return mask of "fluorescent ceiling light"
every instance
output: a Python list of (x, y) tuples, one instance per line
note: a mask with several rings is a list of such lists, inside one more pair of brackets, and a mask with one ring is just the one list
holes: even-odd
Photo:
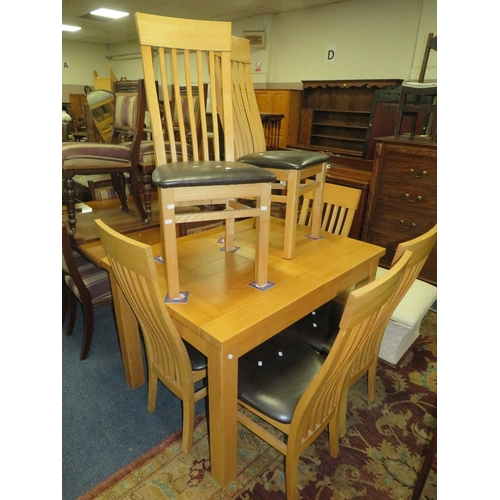
[(74, 32), (77, 31), (81, 29), (81, 27), (75, 26), (66, 25), (62, 25), (62, 31)]
[(106, 17), (110, 18), (117, 19), (128, 16), (130, 14), (129, 13), (117, 11), (109, 9), (103, 8), (99, 9), (91, 12), (91, 14), (98, 16)]

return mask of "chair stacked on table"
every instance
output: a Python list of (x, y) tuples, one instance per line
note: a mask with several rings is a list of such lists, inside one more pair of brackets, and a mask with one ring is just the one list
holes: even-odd
[[(276, 180), (272, 187), (273, 191), (271, 201), (285, 203), (285, 222), (283, 252), (283, 258), (292, 259), (295, 253), (296, 227), (301, 197), (308, 193), (313, 193), (311, 231), (310, 238), (320, 238), (320, 228), (322, 199), (329, 156), (319, 152), (289, 150), (267, 151), (265, 137), (251, 76), (251, 64), (250, 41), (233, 36), (231, 54), (231, 73), (235, 134), (235, 148), (238, 161), (259, 166), (275, 174)], [(222, 126), (227, 130), (225, 122), (221, 120)], [(306, 184), (306, 179), (312, 179)]]
[[(136, 13), (136, 20), (142, 57), (148, 108), (150, 116), (156, 167), (152, 175), (152, 181), (159, 191), (160, 223), (169, 300), (184, 300), (180, 289), (175, 225), (183, 222), (224, 220), (226, 225), (224, 247), (227, 252), (234, 252), (234, 223), (237, 218), (256, 217), (255, 286), (263, 288), (268, 287), (267, 272), (268, 267), (271, 183), (277, 178), (274, 174), (258, 167), (235, 161), (233, 114), (231, 96), (230, 61), (231, 47), (231, 23), (179, 19)], [(174, 130), (174, 111), (169, 105), (164, 106), (166, 130), (162, 128), (156, 80), (160, 74), (160, 85), (163, 92), (163, 101), (175, 103), (177, 115), (183, 115), (181, 92), (187, 99), (187, 110), (192, 124), (196, 123), (193, 87), (197, 89), (201, 135), (195, 126), (187, 130), (183, 120), (179, 122), (178, 130)], [(217, 125), (213, 127), (213, 147), (209, 149), (212, 139), (208, 126), (204, 92), (207, 77), (213, 116), (226, 124), (223, 142), (223, 159), (220, 154), (222, 142)], [(196, 205), (223, 206), (225, 210), (206, 210), (180, 213), (179, 208)], [(218, 82), (220, 93), (216, 91), (215, 64), (222, 70), (222, 79)], [(170, 160), (167, 164), (164, 142), (180, 145), (170, 149)], [(256, 207), (240, 203), (240, 199), (256, 199)], [(209, 160), (212, 152), (214, 160)]]

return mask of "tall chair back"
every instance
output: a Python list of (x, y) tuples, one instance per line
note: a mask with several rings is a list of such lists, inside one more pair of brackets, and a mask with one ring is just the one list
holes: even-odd
[(437, 225), (421, 236), (398, 245), (391, 267), (391, 269), (396, 266), (404, 255), (411, 252), (403, 277), (391, 299), (389, 305), (391, 312), (385, 323), (381, 323), (377, 333), (372, 339), (360, 352), (354, 364), (351, 379), (351, 385), (355, 383), (364, 373), (368, 372), (368, 392), (369, 398), (373, 401), (375, 398), (375, 384), (378, 355), (385, 330), (392, 314), (417, 278), (420, 272), (437, 240)]
[[(319, 355), (293, 337), (279, 334), (242, 357), (239, 368), (239, 400), (244, 407), (281, 431), (288, 436), (284, 443), (257, 421), (249, 417), (242, 411), (238, 411), (238, 421), (285, 455), (286, 459), (286, 470), (285, 475), (288, 500), (299, 500), (298, 469), (300, 454), (329, 426), (330, 453), (336, 457), (339, 452), (339, 426), (345, 418), (350, 375), (353, 363), (361, 350), (377, 335), (380, 325), (384, 324), (391, 314), (391, 299), (402, 278), (411, 253), (407, 251), (397, 264), (384, 276), (350, 294), (340, 322), (340, 331), (332, 348), (323, 363), (314, 371), (309, 368), (316, 363)], [(257, 360), (262, 360), (260, 364), (265, 367), (265, 376)]]
[[(192, 443), (194, 411), (194, 402), (207, 394), (205, 387), (194, 393), (194, 382), (206, 377), (206, 362), (201, 364), (201, 368), (194, 371), (188, 350), (189, 346), (184, 343), (169, 314), (159, 290), (153, 254), (150, 246), (124, 236), (113, 230), (98, 218), (96, 222), (100, 239), (108, 257), (114, 277), (130, 305), (141, 327), (146, 348), (149, 380), (148, 403), (148, 411), (155, 411), (157, 378), (173, 393), (183, 401), (183, 450), (188, 452)], [(191, 347), (200, 358), (201, 354)]]
[(235, 150), (237, 158), (239, 158), (246, 154), (266, 151), (266, 143), (265, 136), (253, 84), (251, 72), (251, 57), (248, 40), (236, 37), (232, 37), (231, 64), (232, 97), (235, 132)]
[[(178, 19), (137, 13), (136, 18), (140, 42), (146, 86), (146, 92), (153, 136), (153, 141), (163, 144), (165, 140), (172, 144), (179, 141), (181, 145), (180, 151), (171, 150), (171, 162), (189, 161), (188, 150), (190, 149), (186, 130), (191, 131), (191, 142), (194, 160), (209, 160), (209, 143), (212, 139), (209, 129), (207, 118), (206, 101), (210, 98), (213, 118), (219, 116), (229, 125), (224, 138), (224, 159), (232, 162), (235, 158), (232, 119), (231, 91), (229, 78), (224, 79), (220, 100), (214, 84), (215, 58), (218, 52), (226, 67), (229, 68), (231, 23)], [(215, 160), (221, 160), (221, 139), (218, 127), (213, 126), (213, 152)], [(164, 148), (155, 148), (155, 162), (157, 166), (166, 164), (167, 160)], [(164, 132), (158, 103), (161, 99), (164, 104)], [(155, 74), (159, 74), (159, 86), (163, 95), (158, 96), (155, 81)], [(155, 71), (154, 58), (158, 60), (158, 67)], [(178, 136), (173, 126), (178, 123)], [(206, 97), (207, 86), (211, 95)], [(195, 111), (199, 105), (199, 114)], [(169, 29), (165, 29), (167, 22)]]
[[(212, 220), (226, 220), (224, 248), (228, 253), (234, 250), (234, 223), (237, 218), (256, 217), (255, 283), (260, 287), (267, 287), (270, 211), (270, 187), (276, 176), (256, 166), (235, 162), (235, 147), (230, 75), (231, 23), (182, 19), (136, 13), (136, 20), (142, 57), (156, 168), (152, 175), (152, 181), (159, 189), (159, 201), (165, 269), (170, 300), (183, 300), (180, 288), (175, 223)], [(189, 207), (195, 205), (222, 205), (224, 210), (180, 212), (179, 207)], [(214, 126), (209, 130), (204, 92), (208, 85)], [(165, 126), (163, 131), (156, 85), (157, 74), (164, 102)], [(217, 125), (217, 116), (226, 124), (223, 138)], [(215, 77), (217, 64), (222, 76), (218, 92)], [(199, 116), (200, 126), (196, 127), (195, 96), (200, 110)], [(254, 208), (238, 201), (248, 199), (258, 200)], [(170, 147), (169, 164), (165, 148), (165, 141), (178, 147)], [(182, 109), (183, 101), (187, 109), (187, 124), (179, 117), (186, 116)], [(178, 130), (174, 129), (174, 115), (180, 118)]]
[[(311, 232), (310, 238), (315, 239), (320, 238), (320, 224), (323, 190), (325, 181), (326, 167), (329, 157), (320, 152), (288, 150), (267, 151), (264, 131), (251, 76), (250, 44), (248, 40), (232, 36), (231, 65), (232, 99), (233, 105), (235, 150), (238, 161), (262, 167), (276, 175), (276, 181), (272, 187), (272, 201), (284, 204), (286, 208), (283, 250), (283, 258), (292, 259), (295, 253), (296, 229), (300, 197), (309, 192), (313, 193)], [(227, 128), (224, 118), (221, 122), (225, 132)], [(309, 183), (304, 182), (309, 178), (313, 181)]]

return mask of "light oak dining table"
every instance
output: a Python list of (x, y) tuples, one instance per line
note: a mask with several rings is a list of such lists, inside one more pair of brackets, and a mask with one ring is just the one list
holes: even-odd
[[(385, 249), (362, 241), (325, 233), (318, 240), (308, 239), (309, 228), (299, 225), (297, 229), (296, 254), (293, 260), (282, 259), (284, 220), (271, 217), (268, 278), (274, 285), (263, 292), (250, 286), (254, 278), (254, 252), (255, 231), (252, 218), (235, 223), (235, 245), (239, 248), (233, 253), (221, 251), (224, 228), (220, 227), (178, 238), (179, 269), (181, 290), (189, 292), (187, 303), (165, 305), (182, 337), (208, 357), (208, 396), (211, 473), (221, 486), (226, 486), (236, 478), (237, 448), (237, 410), (238, 358), (353, 285), (358, 287), (374, 279), (379, 259), (385, 254)], [(135, 388), (145, 383), (139, 329), (133, 313), (110, 272), (116, 319), (126, 379), (131, 388)], [(102, 259), (102, 266), (111, 271), (100, 242), (81, 246), (82, 251), (95, 261)], [(161, 292), (167, 293), (164, 265), (156, 262), (157, 275)], [(152, 246), (155, 257), (161, 255), (161, 243)]]

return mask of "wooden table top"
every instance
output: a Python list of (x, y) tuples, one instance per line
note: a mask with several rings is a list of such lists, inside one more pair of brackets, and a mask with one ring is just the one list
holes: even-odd
[[(188, 303), (166, 304), (173, 319), (219, 349), (234, 343), (239, 345), (239, 356), (253, 347), (252, 335), (262, 337), (263, 325), (268, 332), (264, 335), (270, 337), (337, 295), (353, 283), (366, 277), (366, 269), (361, 269), (369, 259), (377, 261), (386, 252), (383, 248), (356, 240), (324, 233), (324, 238), (317, 240), (307, 239), (309, 228), (299, 225), (297, 231), (296, 254), (293, 260), (282, 259), (284, 220), (271, 217), (271, 226), (268, 279), (275, 285), (263, 292), (250, 286), (254, 275), (254, 250), (255, 232), (252, 219), (236, 222), (236, 245), (241, 248), (234, 253), (227, 253), (220, 250), (223, 245), (217, 241), (224, 236), (224, 228), (217, 228), (178, 239), (179, 268), (181, 291), (189, 292)], [(104, 259), (104, 251), (98, 241), (81, 247), (86, 254), (95, 260)], [(157, 274), (160, 290), (166, 294), (167, 290), (163, 264), (156, 263)], [(154, 256), (161, 256), (161, 244), (152, 244)], [(355, 276), (359, 270), (359, 280)]]

